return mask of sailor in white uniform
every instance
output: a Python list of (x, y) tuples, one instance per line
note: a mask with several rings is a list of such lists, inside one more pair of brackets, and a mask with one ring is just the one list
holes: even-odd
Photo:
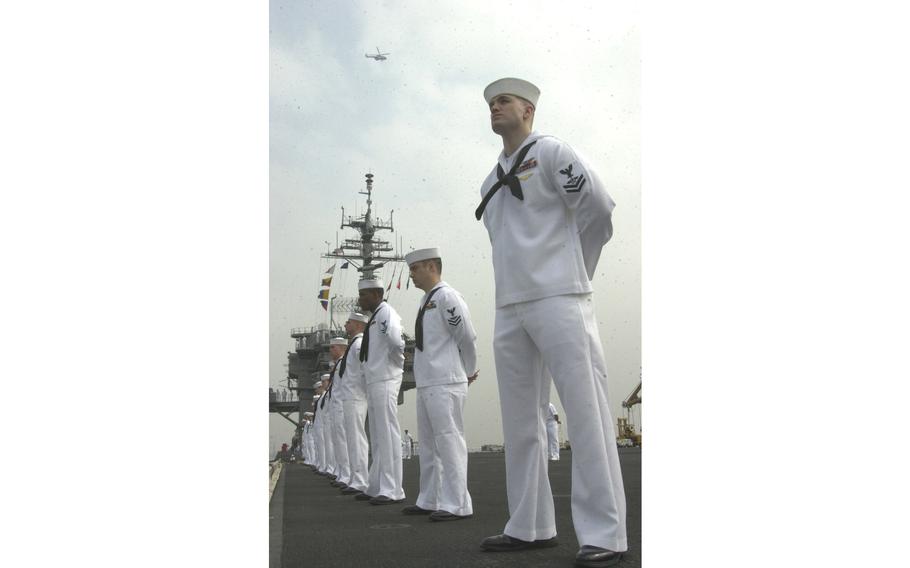
[(306, 463), (307, 457), (309, 451), (307, 448), (307, 429), (310, 424), (310, 422), (305, 413), (300, 421), (300, 444), (301, 448), (300, 453), (300, 459), (301, 463)]
[(403, 459), (410, 460), (412, 457), (413, 439), (409, 433), (409, 432), (406, 428), (402, 437), (402, 451)]
[(332, 442), (333, 454), (336, 466), (335, 471), (336, 480), (332, 481), (333, 486), (343, 489), (349, 485), (351, 477), (343, 411), (343, 393), (337, 386), (339, 364), (347, 348), (348, 341), (342, 337), (331, 338), (329, 347), (330, 355), (333, 361), (333, 366), (330, 375), (330, 387), (327, 395), (328, 399), (326, 406), (331, 418), (331, 429), (330, 434)]
[(342, 489), (342, 493), (348, 495), (362, 495), (367, 488), (368, 480), (368, 456), (369, 448), (365, 428), (367, 412), (367, 404), (366, 385), (359, 357), (364, 328), (370, 317), (358, 312), (352, 312), (345, 324), (345, 329), (350, 338), (336, 374), (336, 379), (343, 404), (344, 426), (350, 471), (350, 480), (347, 488)]
[(406, 497), (402, 485), (401, 440), (397, 404), (398, 395), (403, 377), (404, 345), (400, 315), (383, 299), (384, 283), (377, 279), (359, 281), (359, 303), (362, 308), (372, 313), (363, 337), (359, 357), (364, 371), (367, 394), (370, 438), (373, 462), (369, 471), (368, 488), (361, 497), (370, 496), (370, 504), (379, 505), (401, 502)]
[(557, 461), (560, 459), (558, 433), (558, 428), (561, 423), (556, 408), (553, 404), (548, 402), (547, 411), (546, 425), (548, 445), (548, 453), (550, 461)]
[(314, 441), (316, 453), (315, 455), (316, 473), (323, 476), (326, 468), (325, 443), (324, 428), (326, 420), (324, 416), (325, 413), (320, 413), (320, 403), (325, 392), (325, 383), (322, 379), (314, 384), (315, 393), (313, 397), (314, 419), (313, 417), (315, 437)]
[(510, 517), (503, 534), (486, 538), (480, 547), (491, 552), (557, 546), (553, 499), (547, 475), (546, 431), (543, 417), (550, 390), (549, 370), (566, 414), (568, 435), (572, 442), (572, 516), (580, 547), (575, 561), (578, 566), (601, 567), (618, 562), (627, 547), (625, 498), (607, 391), (605, 362), (594, 309), (591, 283), (602, 247), (612, 236), (611, 214), (615, 205), (594, 170), (568, 145), (559, 139), (531, 131), (540, 90), (522, 79), (506, 78), (491, 83), (483, 92), (490, 111), (492, 130), (502, 137), (504, 149), (480, 190), (481, 201), (474, 216), (483, 219), (491, 241), (496, 293), (494, 348), (502, 414)]
[(302, 432), (303, 432), (303, 462), (311, 466), (313, 463), (312, 441), (313, 437), (312, 428), (312, 412), (304, 412), (304, 420)]
[(330, 374), (326, 373), (321, 376), (322, 390), (319, 401), (317, 401), (317, 418), (322, 424), (320, 431), (321, 436), (320, 441), (322, 448), (321, 454), (322, 460), (322, 465), (321, 474), (331, 478), (334, 474), (335, 465), (333, 448), (331, 438), (332, 417), (326, 406), (328, 399), (328, 390), (330, 386)]
[(472, 500), (467, 487), (467, 447), (464, 435), (463, 416), (469, 381), (476, 379), (478, 372), (476, 362), (476, 335), (467, 305), (461, 295), (441, 279), (442, 263), (439, 248), (426, 248), (408, 253), (405, 258), (410, 268), (410, 276), (417, 287), (425, 291), (415, 325), (416, 344), (414, 360), (414, 372), (417, 389), (417, 412), (420, 465), (420, 491), (415, 505), (403, 508), (404, 514), (428, 514), (431, 521), (444, 521), (464, 519), (473, 516)]
[[(314, 471), (318, 471), (318, 464), (319, 460), (318, 453), (318, 446), (317, 439), (319, 437), (315, 420), (315, 402), (318, 396), (314, 394), (312, 398), (310, 416), (310, 426), (309, 428), (310, 438), (309, 442), (310, 446), (310, 458), (309, 465)], [(321, 385), (321, 381), (313, 385)]]
[(334, 447), (332, 439), (333, 418), (329, 402), (330, 398), (329, 390), (331, 386), (331, 374), (322, 374), (322, 378), (324, 391), (318, 404), (320, 415), (323, 419), (322, 440), (324, 445), (325, 467), (322, 473), (332, 481), (336, 479), (336, 463), (334, 453)]
[(318, 467), (318, 460), (317, 439), (318, 437), (314, 420), (314, 413), (310, 411), (310, 416), (309, 418), (310, 422), (308, 430), (309, 436), (309, 464), (312, 469), (316, 470)]

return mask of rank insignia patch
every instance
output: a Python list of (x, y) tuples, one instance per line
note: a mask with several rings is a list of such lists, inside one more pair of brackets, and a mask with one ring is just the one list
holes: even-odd
[(454, 306), (453, 308), (445, 310), (453, 317), (449, 317), (448, 320), (449, 325), (456, 326), (460, 323), (462, 319), (460, 315), (456, 316), (454, 313), (456, 309)]
[(535, 168), (538, 164), (535, 157), (527, 160), (517, 169), (516, 173), (520, 173), (529, 169)]
[(570, 164), (564, 169), (558, 172), (567, 176), (567, 183), (563, 187), (567, 193), (579, 192), (586, 182), (584, 175), (573, 176), (572, 174), (573, 164)]
[(380, 327), (381, 325), (381, 333), (386, 334), (387, 334), (388, 324), (388, 320), (381, 322)]

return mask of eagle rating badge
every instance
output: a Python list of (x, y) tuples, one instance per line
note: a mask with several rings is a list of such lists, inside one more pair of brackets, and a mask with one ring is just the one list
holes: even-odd
[(565, 169), (559, 170), (559, 173), (566, 175), (568, 179), (566, 183), (563, 186), (567, 193), (579, 192), (586, 182), (584, 174), (575, 176), (572, 173), (572, 171), (574, 164), (569, 164)]
[(462, 319), (460, 315), (455, 316), (455, 312), (456, 308), (454, 307), (450, 309), (446, 309), (446, 313), (447, 311), (451, 317), (448, 318), (448, 323), (452, 326), (456, 326), (460, 323)]

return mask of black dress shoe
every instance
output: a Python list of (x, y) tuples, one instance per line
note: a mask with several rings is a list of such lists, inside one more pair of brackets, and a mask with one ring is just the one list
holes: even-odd
[(361, 492), (353, 497), (357, 500), (362, 501), (370, 501), (373, 497), (369, 496), (368, 494), (364, 493)]
[(369, 501), (371, 505), (382, 505), (398, 503), (405, 501), (403, 500), (405, 499), (395, 500), (383, 495), (378, 496), (374, 497)]
[(603, 568), (615, 565), (621, 560), (623, 553), (610, 550), (589, 545), (583, 545), (576, 555), (575, 565), (584, 568)]
[(531, 541), (525, 541), (503, 534), (485, 538), (481, 544), (481, 550), (494, 552), (499, 551), (509, 551), (542, 548), (546, 548), (558, 546), (558, 539), (554, 536), (554, 538)]
[(331, 486), (336, 487), (343, 489), (347, 487), (347, 485), (342, 482), (338, 481), (334, 481), (330, 483)]
[(429, 515), (435, 512), (431, 510), (424, 509), (416, 505), (412, 505), (403, 508), (401, 513), (408, 515)]
[(351, 495), (362, 494), (362, 491), (356, 489), (352, 487), (347, 487), (343, 489), (342, 488), (341, 493), (347, 495)]
[(447, 511), (442, 510), (438, 510), (429, 515), (429, 519), (432, 521), (450, 521), (466, 519), (471, 517), (474, 515), (456, 515)]

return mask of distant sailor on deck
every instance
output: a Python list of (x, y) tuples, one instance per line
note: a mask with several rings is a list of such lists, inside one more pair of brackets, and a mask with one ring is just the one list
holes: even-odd
[(402, 482), (401, 441), (397, 404), (398, 395), (403, 378), (404, 344), (400, 315), (383, 299), (384, 283), (377, 279), (359, 281), (359, 303), (363, 309), (373, 312), (364, 334), (359, 357), (363, 367), (367, 391), (370, 438), (373, 462), (370, 468), (368, 488), (359, 498), (369, 496), (371, 504), (378, 505), (400, 502), (405, 498)]
[(402, 458), (408, 460), (412, 458), (413, 444), (413, 439), (408, 430), (406, 428), (402, 437)]
[(368, 482), (368, 442), (365, 429), (365, 424), (367, 413), (367, 403), (366, 386), (362, 366), (359, 358), (363, 332), (370, 317), (358, 312), (352, 312), (345, 324), (345, 329), (350, 338), (341, 362), (336, 373), (343, 407), (345, 431), (350, 470), (350, 481), (347, 488), (342, 489), (342, 494), (359, 495), (366, 491)]
[(441, 280), (442, 261), (439, 248), (426, 248), (406, 254), (411, 278), (416, 286), (425, 291), (415, 324), (416, 344), (414, 359), (414, 372), (417, 389), (417, 412), (420, 465), (420, 492), (415, 504), (402, 509), (403, 514), (428, 514), (431, 521), (445, 521), (462, 519), (473, 516), (472, 500), (467, 488), (467, 448), (464, 436), (463, 415), (469, 382), (477, 378), (475, 341), (476, 335), (467, 306), (461, 294)]
[(494, 351), (502, 415), (510, 518), (501, 535), (489, 537), (480, 544), (484, 551), (503, 551), (558, 546), (553, 499), (547, 473), (546, 431), (543, 418), (550, 391), (549, 369), (567, 417), (568, 434), (572, 442), (572, 517), (580, 547), (575, 560), (577, 566), (600, 567), (615, 564), (627, 548), (625, 497), (607, 391), (606, 367), (594, 309), (591, 284), (603, 245), (612, 237), (611, 213), (615, 205), (590, 165), (562, 140), (532, 131), (540, 90), (522, 79), (506, 78), (491, 83), (484, 91), (493, 131), (502, 138), (503, 148), (495, 166), (481, 186), (476, 218), (483, 219), (491, 242), (496, 294)]
[(548, 402), (547, 411), (546, 426), (547, 434), (549, 459), (552, 461), (557, 461), (560, 459), (558, 433), (558, 428), (561, 423), (556, 407), (551, 403)]
[(312, 441), (314, 436), (312, 432), (312, 412), (308, 411), (304, 413), (304, 417), (302, 429), (303, 443), (303, 462), (309, 465), (313, 465), (313, 445)]
[(342, 489), (347, 488), (351, 480), (351, 475), (346, 437), (343, 404), (344, 395), (340, 387), (338, 373), (340, 363), (346, 351), (348, 343), (346, 339), (342, 337), (331, 338), (329, 349), (333, 363), (333, 367), (330, 376), (331, 383), (328, 394), (329, 400), (326, 406), (330, 409), (332, 429), (331, 434), (333, 453), (336, 465), (335, 473), (336, 478), (331, 484)]

